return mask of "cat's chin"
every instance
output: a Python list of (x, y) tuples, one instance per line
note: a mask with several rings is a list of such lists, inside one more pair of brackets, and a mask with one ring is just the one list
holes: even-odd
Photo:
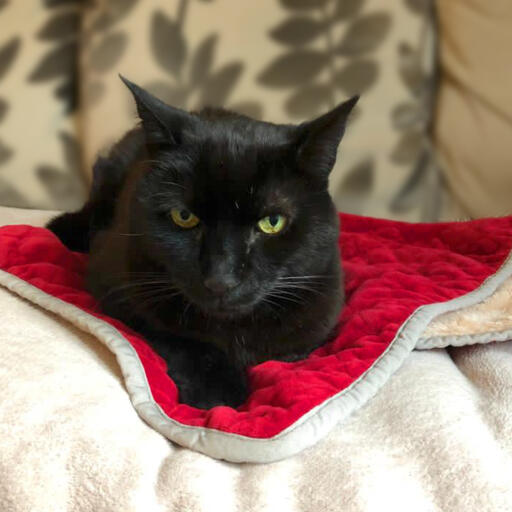
[(254, 311), (255, 307), (255, 303), (250, 303), (245, 304), (227, 305), (219, 304), (199, 305), (199, 307), (203, 312), (209, 316), (221, 319), (234, 319), (239, 318), (250, 315)]
[(244, 317), (249, 315), (254, 311), (260, 301), (256, 298), (247, 299), (243, 301), (232, 301), (219, 299), (215, 300), (195, 300), (191, 297), (187, 297), (188, 301), (194, 305), (206, 315), (210, 317), (226, 320)]

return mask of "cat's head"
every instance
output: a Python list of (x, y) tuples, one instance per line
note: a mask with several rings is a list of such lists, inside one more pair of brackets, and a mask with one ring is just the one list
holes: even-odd
[(211, 315), (226, 316), (246, 315), (259, 306), (278, 307), (300, 301), (301, 288), (323, 288), (326, 279), (339, 288), (338, 217), (327, 189), (329, 174), (335, 163), (338, 145), (343, 135), (348, 115), (357, 101), (356, 96), (315, 120), (297, 125), (280, 125), (258, 121), (220, 109), (206, 109), (198, 113), (190, 113), (168, 106), (135, 84), (124, 80), (135, 99), (147, 146), (148, 164), (135, 189), (132, 228), (143, 235), (133, 239), (152, 261), (165, 271), (169, 279), (188, 300)]

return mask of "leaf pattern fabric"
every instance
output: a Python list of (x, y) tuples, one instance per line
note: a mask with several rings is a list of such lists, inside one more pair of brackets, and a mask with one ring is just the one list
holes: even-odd
[[(27, 0), (38, 14), (29, 27), (15, 1), (0, 3), (0, 20), (14, 28), (0, 36), (0, 86), (10, 77), (8, 95), (0, 91), (0, 190), (12, 192), (13, 203), (41, 207), (73, 209), (83, 200), (94, 159), (136, 122), (133, 103), (117, 77), (120, 72), (171, 104), (193, 110), (209, 105), (219, 105), (257, 118), (277, 122), (299, 122), (320, 114), (356, 93), (363, 96), (354, 112), (331, 181), (331, 189), (340, 210), (410, 220), (426, 220), (425, 195), (439, 192), (423, 185), (437, 181), (427, 177), (436, 170), (429, 164), (418, 170), (418, 162), (429, 162), (425, 135), (431, 119), (434, 61), (424, 57), (432, 51), (432, 0), (279, 0), (275, 2), (233, 2), (218, 0)], [(23, 117), (38, 117), (28, 141), (19, 130), (10, 137), (4, 137), (10, 126), (19, 126)], [(34, 102), (48, 106), (40, 111), (30, 107)], [(0, 192), (1, 205), (10, 194)]]
[[(299, 120), (317, 115), (349, 96), (360, 94), (362, 98), (349, 126), (347, 140), (342, 143), (339, 160), (330, 182), (338, 207), (344, 211), (409, 220), (434, 220), (426, 205), (431, 195), (439, 196), (439, 189), (426, 186), (415, 177), (437, 172), (435, 167), (427, 165), (431, 160), (424, 155), (432, 105), (434, 64), (432, 40), (425, 41), (426, 36), (432, 34), (432, 3), (427, 1), (379, 2), (375, 0), (327, 0), (320, 2), (282, 0), (287, 12), (269, 31), (269, 36), (283, 50), (259, 73), (258, 80), (263, 87), (285, 92), (284, 109), (290, 118)], [(417, 161), (425, 168), (418, 172)], [(415, 201), (406, 200), (410, 195)]]
[[(80, 23), (86, 1), (74, 0), (28, 0), (24, 2), (15, 2), (11, 0), (0, 5), (0, 141), (0, 205), (7, 206), (59, 209), (64, 208), (75, 209), (80, 205), (86, 195), (86, 181), (81, 164), (81, 157), (71, 158), (69, 146), (73, 146), (75, 152), (79, 152), (80, 145), (77, 139), (78, 80), (77, 65), (79, 53)], [(73, 183), (73, 187), (62, 187), (63, 183)]]

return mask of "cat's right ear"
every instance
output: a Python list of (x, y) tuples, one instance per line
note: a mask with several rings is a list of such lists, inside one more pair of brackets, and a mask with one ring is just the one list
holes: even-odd
[(181, 143), (183, 131), (189, 125), (193, 122), (193, 116), (182, 110), (168, 105), (151, 94), (147, 91), (127, 79), (121, 75), (119, 75), (124, 84), (128, 87), (134, 98), (136, 104), (138, 116), (141, 120), (146, 137), (146, 141), (149, 147), (158, 147), (168, 145), (177, 145)]

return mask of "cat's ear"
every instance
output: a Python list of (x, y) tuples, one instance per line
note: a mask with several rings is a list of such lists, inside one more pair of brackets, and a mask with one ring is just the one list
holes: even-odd
[(336, 159), (338, 146), (344, 134), (348, 117), (358, 100), (360, 96), (355, 96), (350, 99), (340, 104), (332, 110), (312, 121), (304, 123), (298, 126), (298, 157), (299, 167), (306, 172), (311, 173), (321, 178), (326, 179), (334, 166)]
[(148, 146), (176, 145), (181, 142), (183, 132), (185, 128), (193, 123), (193, 116), (182, 110), (168, 105), (154, 96), (144, 89), (130, 81), (121, 75), (119, 75), (121, 79), (133, 95), (136, 104), (138, 116), (141, 119)]

